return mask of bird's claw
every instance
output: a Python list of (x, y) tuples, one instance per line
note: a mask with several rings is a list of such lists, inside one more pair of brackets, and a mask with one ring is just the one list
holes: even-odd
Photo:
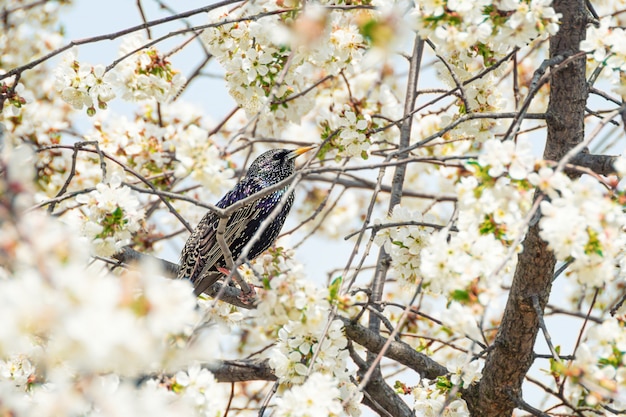
[[(238, 298), (241, 302), (247, 305), (253, 304), (256, 299), (256, 293), (255, 289), (253, 285), (247, 285), (248, 291), (247, 293), (242, 287), (241, 293)], [(226, 276), (230, 275), (230, 270), (226, 268), (222, 267), (215, 267), (219, 272)]]
[(242, 291), (238, 298), (241, 302), (247, 305), (253, 305), (256, 300), (256, 291), (254, 286), (250, 284), (249, 288), (249, 292), (245, 293)]

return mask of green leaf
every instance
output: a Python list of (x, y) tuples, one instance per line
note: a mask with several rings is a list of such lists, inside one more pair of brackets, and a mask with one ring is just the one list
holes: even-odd
[(470, 299), (469, 292), (466, 290), (454, 290), (451, 296), (453, 300), (461, 302), (468, 302)]
[(441, 391), (447, 392), (448, 391), (454, 386), (446, 376), (438, 376), (436, 382), (436, 387)]
[(330, 300), (334, 300), (337, 298), (342, 282), (342, 276), (338, 276), (332, 281), (329, 287), (329, 296)]

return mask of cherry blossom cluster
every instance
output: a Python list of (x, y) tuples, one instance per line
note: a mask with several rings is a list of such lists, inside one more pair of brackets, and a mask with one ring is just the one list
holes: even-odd
[(626, 69), (626, 50), (623, 43), (626, 39), (626, 31), (622, 28), (617, 26), (614, 18), (609, 16), (602, 19), (598, 27), (590, 26), (586, 39), (581, 42), (580, 46), (581, 50), (592, 53), (591, 56), (597, 63), (603, 63), (610, 68), (624, 72)]
[(82, 211), (86, 217), (83, 226), (83, 234), (88, 237), (91, 242), (94, 254), (107, 257), (117, 253), (123, 247), (129, 244), (133, 234), (139, 230), (144, 216), (144, 211), (139, 208), (140, 202), (129, 187), (121, 185), (121, 178), (115, 174), (107, 183), (100, 183), (96, 185), (96, 189), (87, 194), (81, 194), (76, 197), (76, 202), (84, 205)]
[(184, 400), (187, 400), (194, 407), (194, 415), (210, 417), (218, 417), (222, 416), (227, 407), (227, 401), (228, 395), (224, 386), (219, 384), (211, 372), (197, 364), (193, 364), (186, 370), (182, 370), (176, 373), (173, 379), (173, 382), (168, 384), (167, 389), (174, 392)]
[[(256, 23), (247, 23), (246, 21), (233, 24), (224, 24), (218, 27), (205, 30), (203, 37), (211, 53), (220, 58), (226, 68), (226, 78), (233, 87), (242, 86), (237, 89), (231, 89), (231, 94), (240, 98), (239, 102), (247, 109), (255, 113), (267, 94), (264, 90), (272, 87), (272, 80), (282, 71), (288, 52), (274, 46), (273, 37), (268, 33), (266, 25), (277, 25), (276, 21), (265, 21), (263, 25)], [(220, 19), (237, 18), (240, 14), (233, 15), (224, 9), (219, 9), (212, 12), (209, 18), (216, 17)], [(250, 87), (252, 92), (244, 93), (244, 86)], [(259, 42), (254, 41), (259, 36)]]
[(31, 362), (28, 356), (24, 354), (15, 354), (3, 360), (0, 360), (0, 379), (3, 381), (9, 381), (14, 384), (16, 388), (25, 389), (29, 383), (33, 382), (31, 378), (35, 373), (35, 367)]
[[(500, 264), (507, 258), (510, 245), (526, 231), (525, 215), (530, 206), (531, 192), (526, 184), (518, 179), (533, 170), (535, 160), (530, 151), (530, 146), (522, 141), (515, 145), (511, 142), (501, 142), (497, 140), (492, 140), (485, 143), (484, 151), (478, 159), (476, 164), (470, 163), (466, 165), (472, 175), (462, 176), (456, 187), (458, 202), (458, 217), (455, 223), (459, 231), (450, 238), (447, 244), (442, 243), (447, 232), (438, 232), (432, 235), (432, 240), (422, 255), (423, 260), (421, 270), (428, 281), (439, 281), (436, 274), (443, 273), (455, 283), (448, 287), (444, 281), (435, 285), (449, 289), (467, 286), (476, 276), (494, 280), (499, 268), (511, 267)], [(449, 250), (448, 256), (454, 256), (458, 262), (442, 264), (442, 253), (436, 250), (437, 246)]]
[[(203, 39), (208, 49), (224, 67), (226, 72), (225, 77), (230, 94), (245, 111), (249, 118), (260, 114), (260, 126), (262, 134), (272, 135), (289, 121), (297, 121), (301, 115), (311, 109), (308, 100), (296, 100), (280, 103), (300, 87), (304, 88), (307, 80), (293, 71), (298, 64), (299, 59), (292, 59), (291, 69), (286, 66), (290, 52), (285, 37), (287, 33), (280, 17), (262, 19), (264, 23), (245, 21), (228, 24), (221, 24), (213, 28), (206, 29), (203, 34)], [(262, 7), (257, 5), (245, 7), (230, 12), (224, 8), (216, 9), (209, 14), (209, 21), (213, 23), (277, 9), (277, 5), (272, 2), (265, 2)], [(276, 121), (270, 121), (270, 117)]]
[[(281, 403), (285, 407), (290, 407), (291, 402), (299, 398), (300, 402), (308, 403), (305, 396), (310, 394), (299, 387), (325, 383), (331, 380), (336, 394), (325, 407), (329, 407), (338, 399), (346, 400), (345, 409), (350, 415), (356, 416), (360, 414), (358, 405), (362, 396), (349, 378), (347, 340), (343, 332), (343, 323), (337, 319), (328, 324), (328, 315), (332, 298), (328, 288), (319, 288), (304, 277), (302, 265), (292, 260), (293, 252), (280, 248), (257, 259), (252, 269), (245, 269), (244, 276), (262, 284), (266, 289), (259, 294), (261, 300), (255, 313), (255, 320), (251, 326), (252, 333), (268, 335), (268, 340), (277, 340), (276, 345), (269, 354), (270, 363), (281, 383), (296, 385), (285, 396)], [(348, 306), (351, 302), (334, 299), (339, 307)]]
[(186, 80), (180, 73), (172, 68), (170, 62), (159, 52), (153, 48), (142, 48), (145, 42), (141, 36), (126, 37), (120, 48), (121, 62), (113, 69), (108, 70), (100, 64), (94, 66), (77, 60), (75, 51), (67, 52), (56, 71), (56, 87), (64, 100), (78, 110), (86, 107), (88, 115), (93, 116), (96, 112), (96, 105), (101, 109), (107, 109), (107, 103), (116, 97), (116, 91), (121, 93), (122, 99), (133, 102), (154, 99), (161, 103), (165, 103), (176, 95), (184, 84)]
[[(68, 115), (71, 109), (56, 93), (53, 80), (50, 76), (47, 63), (43, 63), (21, 74), (17, 86), (15, 77), (11, 77), (0, 82), (0, 91), (9, 98), (3, 103), (2, 122), (8, 134), (23, 138), (35, 144), (47, 144), (59, 138), (59, 132), (69, 126)], [(41, 3), (40, 7), (32, 7), (32, 3), (24, 0), (9, 0), (3, 3), (4, 16), (3, 27), (3, 35), (0, 39), (0, 50), (2, 54), (2, 67), (0, 73), (4, 74), (8, 70), (29, 61), (35, 57), (44, 56), (62, 45), (63, 39), (59, 29), (58, 20), (59, 14), (71, 1)]]
[(277, 405), (275, 415), (280, 417), (311, 416), (321, 416), (336, 417), (343, 415), (341, 403), (338, 399), (340, 393), (334, 381), (330, 376), (320, 373), (314, 373), (308, 378), (304, 384), (294, 387), (285, 393), (282, 397), (277, 399)]
[[(315, 371), (331, 373), (338, 379), (348, 379), (347, 370), (347, 361), (348, 353), (346, 349), (347, 340), (343, 334), (343, 324), (338, 319), (332, 322), (326, 334), (323, 333), (325, 322), (320, 320), (312, 325), (308, 323), (302, 324), (292, 320), (279, 329), (277, 348), (271, 358), (271, 364), (275, 368), (277, 376), (284, 381), (290, 381), (296, 383), (302, 383), (310, 372), (309, 367)], [(314, 358), (315, 362), (311, 363)], [(326, 319), (325, 315), (322, 319)]]
[[(402, 109), (388, 84), (381, 83), (372, 90), (372, 84), (380, 75), (380, 68), (364, 68), (361, 64), (367, 43), (363, 37), (358, 22), (361, 17), (355, 14), (327, 10), (322, 5), (311, 4), (294, 20), (277, 17), (265, 17), (262, 24), (254, 21), (239, 21), (235, 23), (225, 23), (249, 14), (274, 11), (277, 6), (272, 2), (264, 2), (262, 6), (249, 4), (234, 11), (219, 9), (210, 13), (210, 22), (217, 25), (204, 31), (203, 38), (209, 50), (223, 64), (230, 94), (255, 123), (257, 132), (266, 136), (276, 135), (306, 118), (310, 114), (317, 114), (314, 121), (319, 127), (322, 138), (338, 135), (331, 140), (332, 149), (342, 156), (357, 156), (366, 158), (373, 138), (383, 140), (396, 134), (388, 131), (375, 136), (370, 130), (377, 126), (372, 119), (372, 115), (391, 118), (400, 117)], [(324, 88), (310, 90), (309, 86), (325, 78)], [(365, 12), (373, 21), (379, 12), (373, 10)], [(350, 83), (346, 85), (346, 78), (340, 78), (342, 73), (349, 75)]]
[(145, 48), (146, 39), (140, 35), (135, 35), (124, 39), (120, 47), (120, 54), (122, 58), (132, 53), (128, 58), (122, 60), (116, 69), (119, 87), (122, 91), (121, 98), (133, 102), (154, 99), (160, 103), (165, 103), (177, 95), (187, 80), (178, 70), (173, 69), (168, 59), (160, 52), (154, 48)]
[(25, 91), (24, 84), (20, 83), (12, 87), (3, 82), (0, 85), (0, 93), (7, 98), (4, 104), (3, 112), (4, 116), (9, 118), (13, 117), (14, 118), (19, 116), (22, 107), (26, 104), (32, 101), (32, 93)]
[[(614, 90), (622, 97), (626, 96), (626, 88), (624, 88), (624, 79), (626, 72), (626, 49), (624, 45), (626, 41), (626, 30), (624, 30), (623, 22), (620, 21), (619, 12), (614, 13), (608, 13), (607, 16), (601, 19), (598, 26), (589, 26), (586, 37), (580, 44), (580, 50), (588, 52), (588, 65), (593, 71), (598, 66), (607, 68), (607, 70), (601, 71), (600, 75), (611, 80), (614, 86)], [(618, 6), (613, 5), (612, 9)]]
[(581, 401), (595, 412), (602, 412), (602, 404), (610, 404), (611, 408), (623, 411), (626, 407), (626, 369), (624, 356), (626, 351), (626, 343), (625, 320), (612, 318), (600, 324), (593, 324), (586, 334), (585, 341), (580, 346), (576, 354), (576, 359), (570, 363), (563, 363), (553, 362), (551, 367), (554, 373), (568, 378), (567, 388), (566, 392), (569, 399)]
[[(8, 0), (3, 3), (3, 9), (11, 12), (4, 15), (3, 28), (3, 35), (0, 39), (0, 48), (3, 58), (0, 73), (4, 74), (9, 69), (20, 65), (36, 57), (42, 56), (61, 46), (62, 37), (58, 30), (52, 29), (58, 22), (58, 15), (71, 1), (47, 2), (40, 7), (30, 7), (29, 2), (22, 0)], [(14, 78), (0, 82), (0, 89), (13, 88), (13, 98), (4, 103), (3, 115), (8, 118), (16, 118), (23, 113), (27, 103), (31, 104), (38, 98), (46, 96), (49, 84), (47, 77), (47, 69), (45, 65), (41, 65), (23, 74), (16, 86)], [(37, 123), (36, 119), (24, 123)]]
[(594, 181), (577, 180), (571, 181), (565, 176), (553, 173), (546, 169), (542, 172), (545, 190), (552, 195), (550, 199), (541, 202), (541, 237), (547, 241), (559, 260), (571, 262), (567, 270), (567, 275), (573, 275), (580, 283), (595, 287), (601, 287), (618, 277), (623, 278), (624, 253), (626, 217), (623, 212), (623, 207), (618, 198), (605, 191)]
[(343, 116), (339, 118), (338, 125), (340, 130), (339, 139), (342, 145), (343, 151), (347, 156), (360, 156), (367, 160), (367, 150), (369, 147), (369, 141), (366, 137), (365, 133), (370, 125), (370, 121), (368, 115), (358, 117), (354, 112), (349, 109), (343, 112)]
[(414, 397), (414, 408), (419, 411), (419, 415), (425, 417), (436, 417), (440, 416), (449, 417), (470, 417), (465, 401), (459, 398), (449, 398), (447, 392), (428, 386), (424, 386), (420, 385), (412, 389), (412, 393)]
[[(155, 412), (151, 415), (170, 415), (176, 411), (194, 416), (198, 401), (190, 392), (195, 388), (187, 388), (187, 394), (177, 396), (174, 391), (146, 384), (138, 389), (134, 382), (123, 379), (174, 368), (179, 369), (196, 360), (208, 360), (212, 351), (202, 341), (196, 345), (198, 349), (176, 340), (186, 341), (199, 317), (191, 286), (188, 282), (160, 278), (158, 268), (149, 265), (115, 276), (96, 264), (86, 269), (90, 259), (89, 247), (74, 227), (40, 211), (17, 213), (3, 210), (0, 234), (2, 261), (0, 285), (1, 313), (7, 321), (0, 331), (0, 395), (3, 411), (15, 415), (107, 415), (122, 412)], [(23, 183), (20, 199), (29, 199), (33, 205), (31, 177), (11, 168), (1, 178), (0, 188), (10, 194), (5, 178), (14, 186)], [(197, 382), (192, 382), (194, 368), (189, 368), (188, 379), (178, 378), (180, 386), (207, 384), (205, 375)], [(6, 162), (18, 156), (10, 146), (3, 149), (2, 167), (11, 166)], [(215, 416), (219, 414), (215, 404), (210, 404)], [(113, 202), (111, 195), (101, 203)], [(2, 199), (3, 209), (9, 200)]]
[(257, 308), (258, 318), (262, 326), (277, 335), (279, 329), (290, 321), (302, 321), (311, 324), (315, 320), (317, 325), (329, 308), (327, 297), (327, 290), (318, 287), (312, 282), (305, 279), (303, 265), (294, 259), (295, 254), (293, 250), (279, 247), (256, 259), (254, 267), (245, 274), (253, 280), (252, 282), (257, 282), (265, 288), (271, 288), (273, 291), (263, 291), (260, 295), (261, 302)]
[[(169, 186), (174, 181), (188, 178), (201, 185), (208, 195), (219, 194), (232, 185), (231, 179), (233, 172), (229, 167), (228, 160), (221, 157), (220, 150), (213, 139), (208, 139), (211, 126), (203, 116), (199, 109), (187, 103), (162, 104), (158, 112), (153, 104), (144, 104), (139, 110), (134, 120), (112, 114), (103, 121), (96, 123), (93, 130), (85, 135), (86, 140), (98, 142), (101, 149), (112, 155), (121, 163), (133, 169), (146, 178), (156, 177), (155, 182), (161, 186)], [(109, 164), (109, 169), (121, 171), (117, 164)]]
[(463, 51), (471, 48), (486, 56), (503, 52), (511, 48), (524, 46), (536, 38), (554, 34), (558, 31), (558, 17), (551, 5), (551, 0), (506, 0), (494, 2), (486, 1), (477, 1), (454, 0), (452, 1), (436, 1), (418, 2), (412, 13), (414, 27), (420, 34), (433, 40), (436, 45), (446, 51)]
[(46, 417), (61, 415), (101, 416), (106, 415), (149, 415), (159, 417), (178, 415), (219, 416), (224, 410), (212, 410), (208, 413), (202, 413), (200, 407), (197, 407), (192, 396), (178, 395), (171, 391), (150, 381), (137, 387), (134, 382), (123, 380), (113, 374), (93, 375), (81, 379), (76, 382), (70, 379), (57, 378), (54, 383), (48, 382), (42, 387), (31, 388), (30, 392), (26, 395), (8, 383), (0, 383), (0, 396), (2, 396), (2, 411), (18, 416), (36, 415)]
[[(107, 274), (91, 274), (86, 279), (83, 266), (89, 261), (89, 253), (83, 239), (70, 227), (39, 213), (33, 213), (23, 217), (18, 224), (4, 222), (2, 230), (2, 248), (14, 247), (15, 256), (11, 264), (2, 268), (3, 276), (11, 272), (13, 279), (1, 281), (3, 302), (2, 315), (11, 320), (0, 332), (2, 356), (24, 355), (33, 364), (44, 369), (63, 371), (60, 376), (67, 372), (103, 373), (116, 372), (121, 375), (133, 375), (154, 366), (166, 366), (168, 362), (178, 360), (168, 341), (173, 335), (185, 335), (197, 318), (191, 288), (187, 282), (167, 280), (156, 276), (158, 269), (148, 267), (139, 273), (129, 273), (117, 278)], [(97, 300), (93, 299), (94, 290), (98, 292)], [(34, 370), (30, 376), (35, 377), (39, 373)]]
[(469, 417), (470, 415), (464, 400), (460, 398), (458, 389), (468, 387), (474, 382), (478, 381), (481, 376), (479, 369), (480, 362), (476, 361), (470, 361), (471, 358), (463, 354), (459, 355), (457, 354), (455, 359), (448, 365), (448, 369), (452, 368), (450, 377), (441, 377), (435, 380), (422, 379), (416, 386), (410, 388), (410, 391), (414, 398), (414, 408), (421, 416), (428, 417), (442, 416), (451, 417)]
[[(53, 92), (53, 83), (49, 82), (43, 84), (41, 89), (27, 88), (21, 82), (14, 91), (19, 95), (20, 106), (9, 105), (5, 102), (3, 123), (8, 133), (14, 137), (25, 138), (34, 144), (44, 146), (53, 143), (58, 143), (61, 131), (70, 125), (69, 116), (71, 112), (71, 107)], [(40, 98), (39, 94), (54, 97), (49, 100)], [(47, 162), (42, 161), (42, 166)]]
[(78, 62), (74, 51), (67, 53), (64, 57), (61, 65), (57, 68), (56, 75), (56, 86), (62, 97), (65, 101), (73, 106), (73, 108), (79, 110), (86, 107), (88, 115), (94, 115), (96, 111), (95, 104), (101, 109), (106, 109), (109, 101), (116, 97), (114, 90), (115, 76), (115, 72), (105, 72), (105, 67), (100, 64), (95, 66), (85, 63)]
[(394, 225), (390, 227), (385, 227), (381, 220), (376, 221), (383, 228), (375, 235), (375, 243), (384, 247), (386, 251), (391, 257), (394, 270), (403, 281), (414, 284), (418, 283), (420, 278), (418, 275), (421, 262), (420, 255), (429, 238), (430, 230), (423, 226), (416, 225), (413, 223), (419, 223), (424, 221), (421, 213), (417, 211), (413, 211), (401, 206), (396, 206), (387, 221)]
[(500, 269), (508, 270), (511, 265), (502, 265), (502, 260), (506, 259), (512, 243), (526, 231), (525, 215), (530, 206), (530, 186), (523, 180), (533, 171), (535, 162), (529, 144), (521, 139), (518, 143), (490, 140), (485, 143), (478, 160), (466, 164), (467, 172), (462, 172), (455, 188), (458, 201), (458, 213), (454, 221), (457, 231), (451, 234), (449, 227), (430, 233), (422, 226), (410, 224), (423, 221), (420, 213), (397, 207), (388, 221), (392, 223), (398, 222), (405, 225), (383, 229), (375, 240), (380, 244), (384, 244), (392, 258), (392, 265), (400, 277), (411, 282), (417, 282), (422, 279), (426, 289), (435, 293), (452, 293), (460, 288), (466, 288), (478, 277), (489, 280), (495, 279)]
[[(329, 145), (323, 149), (324, 156), (368, 158), (371, 148), (385, 147), (389, 143), (397, 142), (398, 135), (395, 129), (376, 130), (383, 125), (380, 121), (384, 118), (394, 120), (402, 116), (402, 109), (396, 98), (397, 91), (384, 84), (372, 92), (372, 84), (378, 75), (375, 70), (356, 67), (352, 69), (350, 73), (351, 78), (349, 86), (339, 80), (329, 82), (329, 88), (319, 92), (316, 99), (315, 120), (323, 139), (329, 139)], [(356, 66), (356, 62), (351, 65)]]

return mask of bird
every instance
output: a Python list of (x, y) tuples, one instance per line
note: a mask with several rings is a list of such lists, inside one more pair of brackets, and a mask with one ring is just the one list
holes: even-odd
[[(289, 194), (284, 205), (278, 213), (273, 214), (274, 209), (279, 206), (283, 197), (288, 191), (289, 186), (287, 185), (257, 200), (235, 210), (228, 220), (225, 228), (224, 239), (232, 255), (232, 259), (236, 261), (242, 253), (243, 248), (249, 243), (260, 227), (261, 223), (271, 215), (275, 216), (245, 256), (249, 260), (254, 259), (270, 247), (277, 238), (294, 201), (293, 193)], [(178, 274), (178, 279), (188, 279), (192, 282), (195, 295), (199, 295), (212, 286), (224, 273), (226, 265), (223, 253), (217, 240), (216, 234), (220, 217), (213, 211), (209, 210), (200, 221), (187, 240), (181, 252)], [(314, 145), (293, 150), (285, 149), (274, 149), (264, 152), (253, 161), (244, 177), (216, 203), (217, 207), (224, 209), (241, 200), (280, 182), (295, 173), (295, 158), (315, 148)]]

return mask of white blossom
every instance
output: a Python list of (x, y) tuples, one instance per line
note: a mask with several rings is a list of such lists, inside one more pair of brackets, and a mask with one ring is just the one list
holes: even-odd
[(598, 187), (582, 180), (576, 180), (567, 188), (561, 190), (560, 196), (541, 202), (541, 211), (543, 216), (540, 222), (540, 236), (548, 242), (558, 259), (574, 261), (567, 272), (575, 275), (579, 282), (593, 286), (601, 286), (615, 279), (618, 273), (615, 262), (622, 257), (622, 249), (626, 237), (623, 230), (626, 223), (626, 219), (620, 206), (603, 194)]
[(107, 102), (111, 101), (116, 96), (115, 91), (117, 79), (117, 75), (115, 71), (106, 71), (105, 67), (100, 64), (95, 66), (77, 61), (76, 51), (70, 51), (65, 54), (61, 63), (56, 70), (56, 89), (61, 92), (61, 97), (70, 104), (77, 110), (87, 107), (89, 114), (94, 115), (96, 105), (101, 108), (105, 108)]
[(276, 415), (280, 417), (328, 417), (339, 416), (342, 410), (341, 404), (338, 399), (339, 393), (336, 383), (330, 376), (319, 373), (314, 373), (308, 378), (304, 384), (293, 387), (284, 393), (283, 396), (277, 399)]
[(120, 56), (131, 55), (120, 62), (117, 68), (117, 76), (115, 80), (115, 85), (122, 93), (122, 98), (129, 101), (141, 101), (149, 99), (155, 99), (160, 103), (166, 103), (177, 94), (186, 81), (185, 77), (171, 67), (169, 61), (153, 48), (142, 48), (146, 42), (141, 35), (125, 37), (120, 47)]
[[(377, 234), (374, 241), (381, 246), (383, 246), (392, 259), (392, 264), (394, 269), (402, 280), (408, 283), (414, 283), (418, 282), (418, 274), (421, 261), (421, 253), (428, 239), (429, 233), (428, 229), (423, 226), (415, 225), (410, 223), (419, 223), (424, 221), (421, 213), (410, 210), (401, 206), (396, 206), (393, 211), (392, 214), (387, 220), (389, 223), (398, 224), (390, 227), (383, 227)], [(378, 221), (379, 225), (384, 226), (383, 221)]]
[(430, 386), (428, 380), (422, 380), (419, 385), (413, 388), (412, 392), (415, 399), (414, 408), (418, 417), (437, 417), (441, 416), (448, 417), (468, 417), (470, 415), (464, 400), (456, 398), (450, 399), (447, 397), (446, 393)]
[(131, 234), (139, 229), (144, 216), (143, 210), (139, 208), (139, 201), (129, 187), (121, 186), (121, 177), (114, 175), (108, 184), (101, 183), (96, 186), (96, 190), (89, 193), (77, 196), (76, 201), (83, 204), (87, 207), (83, 230), (86, 236), (93, 241), (93, 248), (95, 253), (102, 256), (109, 256), (118, 251), (130, 241)]
[(497, 177), (503, 174), (506, 169), (512, 179), (520, 180), (526, 178), (529, 173), (533, 170), (535, 159), (531, 151), (531, 147), (529, 142), (522, 139), (518, 140), (517, 144), (511, 141), (501, 141), (493, 139), (484, 143), (484, 152), (479, 156), (478, 160), (481, 166), (489, 168), (488, 174), (493, 177)]

